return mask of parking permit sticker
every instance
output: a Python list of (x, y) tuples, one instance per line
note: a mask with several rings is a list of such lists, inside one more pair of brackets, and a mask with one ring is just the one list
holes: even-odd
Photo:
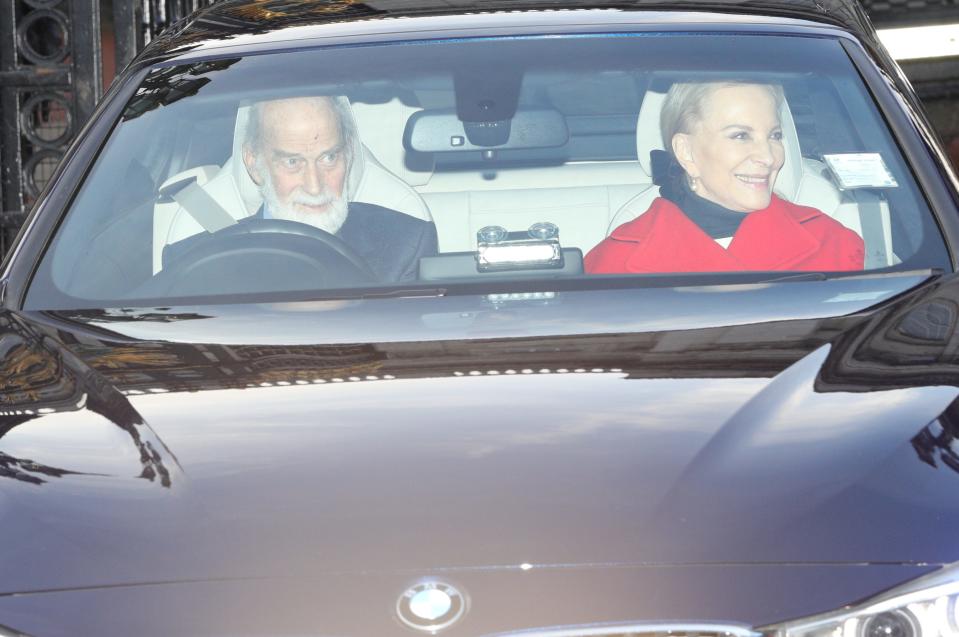
[(840, 188), (844, 190), (859, 188), (887, 188), (898, 187), (897, 183), (879, 153), (843, 153), (841, 154), (827, 154), (823, 157), (836, 179)]

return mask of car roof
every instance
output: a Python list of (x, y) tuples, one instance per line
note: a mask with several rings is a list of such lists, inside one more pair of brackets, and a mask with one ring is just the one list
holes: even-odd
[(364, 0), (223, 0), (189, 16), (169, 28), (142, 53), (139, 60), (169, 59), (190, 52), (211, 54), (213, 50), (229, 47), (233, 53), (275, 47), (280, 42), (305, 42), (315, 38), (360, 37), (386, 33), (397, 34), (429, 32), (439, 36), (443, 30), (496, 28), (548, 23), (552, 24), (636, 22), (637, 12), (644, 12), (643, 22), (688, 24), (693, 13), (701, 23), (707, 15), (708, 21), (732, 24), (743, 22), (771, 24), (787, 23), (838, 27), (855, 35), (870, 48), (878, 48), (878, 41), (867, 15), (856, 0), (616, 0)]

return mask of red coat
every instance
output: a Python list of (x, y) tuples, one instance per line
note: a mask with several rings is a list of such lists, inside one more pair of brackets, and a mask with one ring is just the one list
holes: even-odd
[(646, 213), (616, 228), (608, 237), (589, 252), (585, 259), (585, 270), (590, 273), (711, 272), (726, 271), (803, 270), (830, 271), (864, 269), (864, 244), (858, 234), (816, 209), (797, 205), (773, 196), (768, 208), (747, 214), (727, 249), (721, 246), (694, 223), (673, 203), (663, 198), (655, 199)]

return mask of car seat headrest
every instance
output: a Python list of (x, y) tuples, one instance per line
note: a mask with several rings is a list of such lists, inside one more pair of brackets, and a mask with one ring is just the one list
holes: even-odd
[(239, 107), (237, 114), (231, 156), (223, 166), (222, 171), (231, 174), (235, 183), (238, 192), (250, 215), (255, 213), (263, 201), (258, 188), (249, 175), (242, 159), (242, 150), (248, 125), (251, 107), (247, 105)]
[(412, 156), (406, 150), (403, 143), (403, 136), (407, 122), (412, 115), (422, 109), (416, 106), (405, 104), (400, 98), (394, 97), (387, 102), (372, 104), (357, 102), (352, 103), (353, 114), (364, 144), (381, 165), (411, 186), (416, 187), (426, 185), (433, 175), (435, 163), (432, 154), (423, 153)]

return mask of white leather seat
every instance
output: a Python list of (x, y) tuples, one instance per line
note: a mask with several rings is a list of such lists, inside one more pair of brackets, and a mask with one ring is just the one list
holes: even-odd
[(423, 154), (411, 160), (403, 144), (403, 136), (407, 122), (411, 116), (422, 109), (402, 102), (399, 98), (394, 98), (384, 103), (371, 103), (355, 102), (351, 104), (354, 119), (364, 145), (387, 171), (415, 190), (428, 183), (433, 175), (434, 163), (432, 156), (428, 154)]
[[(891, 227), (888, 207), (885, 201), (867, 192), (850, 191), (842, 194), (826, 176), (826, 166), (822, 163), (802, 156), (797, 130), (788, 104), (784, 101), (780, 112), (785, 152), (785, 163), (776, 180), (774, 191), (782, 198), (797, 204), (817, 208), (864, 237), (861, 212), (872, 215), (859, 207), (869, 201), (880, 216), (880, 240), (866, 241), (867, 267), (879, 267), (897, 262), (892, 252)], [(660, 114), (666, 97), (665, 93), (648, 91), (644, 98), (638, 118), (636, 140), (639, 165), (651, 181), (650, 151), (665, 149), (660, 130)], [(653, 200), (659, 196), (659, 186), (652, 186), (625, 204), (614, 216), (607, 230), (607, 234), (619, 226), (634, 219), (647, 211)]]
[(428, 184), (419, 190), (432, 209), (443, 212), (435, 217), (441, 251), (471, 251), (476, 249), (476, 232), (484, 226), (498, 225), (510, 230), (524, 230), (534, 223), (544, 221), (556, 224), (560, 229), (561, 243), (567, 247), (578, 247), (585, 253), (605, 238), (612, 214), (638, 193), (649, 187), (648, 180), (633, 160), (608, 162), (578, 162), (546, 167), (505, 168), (483, 172), (471, 171), (436, 173)]
[[(262, 204), (262, 198), (257, 187), (250, 177), (241, 158), (243, 142), (249, 117), (249, 106), (241, 106), (237, 113), (233, 144), (233, 154), (221, 167), (211, 166), (195, 167), (172, 176), (161, 185), (161, 191), (169, 185), (193, 178), (199, 186), (236, 220), (255, 214)], [(376, 204), (424, 220), (433, 220), (429, 209), (422, 197), (408, 184), (382, 165), (364, 144), (358, 142), (353, 164), (346, 186), (349, 201)], [(162, 251), (165, 246), (205, 230), (192, 215), (176, 202), (161, 201), (154, 206), (153, 251), (153, 273), (158, 272), (162, 266)], [(357, 126), (358, 136), (362, 139), (364, 130), (377, 130), (377, 121), (365, 121), (363, 130)], [(383, 116), (390, 109), (380, 109)], [(401, 113), (397, 117), (404, 118), (409, 116)], [(401, 139), (397, 141), (398, 146), (402, 149)]]

